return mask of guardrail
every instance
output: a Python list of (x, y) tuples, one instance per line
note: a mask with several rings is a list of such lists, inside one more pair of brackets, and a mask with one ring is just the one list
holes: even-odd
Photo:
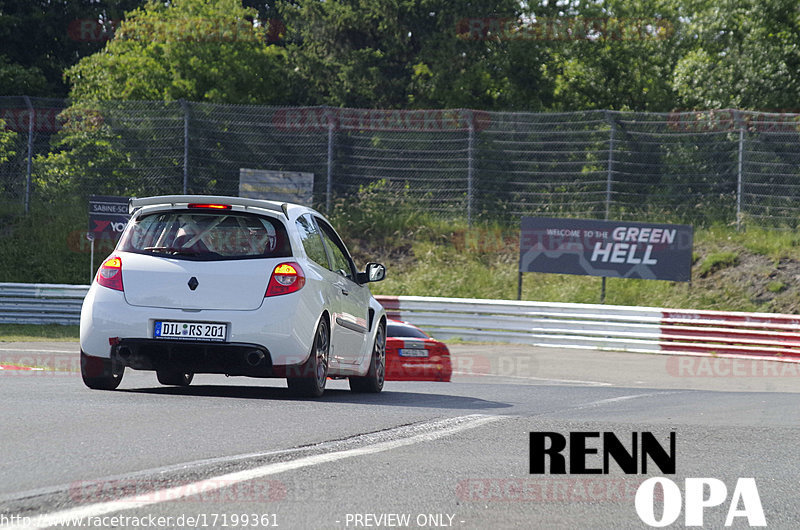
[[(424, 329), (439, 339), (461, 339), (471, 341), (521, 343), (530, 345), (653, 353), (663, 353), (736, 357), (760, 357), (800, 363), (800, 315), (665, 309), (641, 307), (539, 302), (401, 296), (378, 296), (390, 317), (407, 321)], [(79, 324), (81, 302), (89, 289), (86, 285), (0, 283), (0, 323), (57, 324)]]
[(390, 316), (417, 325), (441, 340), (460, 339), (472, 341), (525, 343), (533, 345), (636, 352), (759, 358), (800, 362), (800, 316), (776, 314), (667, 309), (639, 307), (516, 301), (442, 298), (405, 296), (377, 296)]
[(0, 323), (29, 324), (51, 324), (74, 325), (79, 324), (81, 306), (83, 300), (87, 293), (89, 286), (85, 285), (0, 283)]

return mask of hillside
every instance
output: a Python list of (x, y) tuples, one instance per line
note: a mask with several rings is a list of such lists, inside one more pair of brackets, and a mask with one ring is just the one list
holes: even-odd
[[(364, 203), (360, 209), (336, 207), (331, 217), (361, 268), (368, 261), (381, 261), (388, 266), (387, 280), (371, 287), (376, 294), (515, 299), (517, 294), (518, 228), (481, 223), (468, 227), (466, 223), (437, 220), (415, 211), (388, 212), (379, 205)], [(800, 313), (800, 236), (791, 231), (752, 229), (740, 232), (731, 227), (695, 228), (694, 261), (691, 284), (659, 281), (608, 279), (606, 304), (791, 313)], [(89, 246), (82, 236), (87, 227), (83, 209), (71, 208), (67, 210), (41, 209), (26, 217), (4, 217), (0, 234), (0, 282), (28, 282), (86, 284), (89, 276)], [(523, 300), (598, 303), (600, 299), (600, 278), (530, 273), (524, 276)], [(95, 265), (111, 250), (107, 245), (98, 247)]]

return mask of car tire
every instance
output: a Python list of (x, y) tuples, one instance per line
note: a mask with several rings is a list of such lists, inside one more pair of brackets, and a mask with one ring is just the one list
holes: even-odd
[(100, 390), (113, 390), (117, 388), (121, 382), (124, 374), (124, 365), (116, 364), (110, 359), (92, 356), (90, 356), (81, 351), (80, 356), (81, 375), (84, 383), (88, 388)]
[(349, 383), (351, 391), (362, 393), (378, 393), (382, 391), (384, 385), (386, 372), (386, 337), (385, 326), (382, 322), (378, 328), (373, 346), (369, 368), (366, 376), (361, 377), (349, 376)]
[(287, 381), (290, 391), (295, 395), (307, 397), (321, 397), (324, 392), (327, 380), (330, 345), (330, 332), (327, 319), (323, 316), (318, 326), (310, 354), (307, 360), (300, 369), (300, 377), (288, 377)]
[(190, 372), (184, 372), (173, 370), (160, 370), (156, 372), (159, 383), (163, 385), (187, 387), (191, 384), (194, 374)]

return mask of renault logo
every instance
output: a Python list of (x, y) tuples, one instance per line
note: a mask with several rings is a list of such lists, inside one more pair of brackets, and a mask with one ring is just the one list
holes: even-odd
[(188, 282), (188, 284), (189, 288), (193, 291), (198, 287), (199, 283), (196, 277), (192, 277)]

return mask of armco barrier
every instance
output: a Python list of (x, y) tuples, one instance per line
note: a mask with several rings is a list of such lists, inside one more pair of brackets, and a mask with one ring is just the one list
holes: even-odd
[[(778, 314), (684, 310), (619, 306), (538, 302), (402, 296), (378, 296), (390, 317), (404, 320), (419, 326), (443, 340), (456, 338), (471, 341), (524, 343), (533, 345), (637, 352), (760, 358), (800, 362), (800, 316)], [(0, 283), (0, 323), (61, 324), (78, 324), (82, 301), (88, 289), (86, 285), (68, 285)]]
[(391, 317), (415, 324), (443, 340), (456, 338), (471, 341), (524, 343), (533, 345), (637, 352), (758, 358), (800, 362), (800, 316), (776, 314), (667, 309), (638, 307), (537, 302), (400, 296), (377, 296)]
[(5, 283), (0, 283), (0, 323), (31, 324), (70, 324), (77, 325), (79, 321), (82, 302), (90, 286), (80, 285)]

